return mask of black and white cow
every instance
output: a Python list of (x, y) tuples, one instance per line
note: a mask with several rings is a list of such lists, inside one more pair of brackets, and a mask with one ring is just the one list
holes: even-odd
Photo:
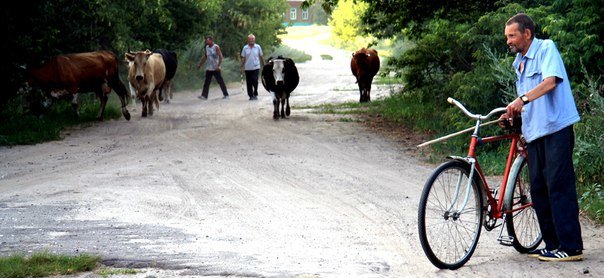
[[(284, 118), (290, 115), (289, 97), (291, 92), (296, 88), (299, 82), (299, 77), (297, 69), (293, 60), (289, 58), (279, 56), (276, 58), (270, 57), (262, 70), (262, 83), (266, 90), (272, 94), (274, 109), (273, 118), (275, 119)], [(281, 109), (279, 114), (279, 103), (281, 103)]]
[(168, 103), (170, 98), (171, 100), (173, 96), (172, 93), (172, 79), (174, 78), (177, 68), (178, 63), (177, 56), (176, 52), (163, 49), (157, 49), (153, 52), (161, 54), (165, 65), (166, 71), (165, 79), (164, 84), (160, 90), (159, 95), (159, 100)]

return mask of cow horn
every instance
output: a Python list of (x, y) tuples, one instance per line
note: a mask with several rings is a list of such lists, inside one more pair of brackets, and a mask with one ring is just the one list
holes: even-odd
[(127, 53), (132, 54), (133, 54), (130, 48), (128, 46), (128, 50)]
[(152, 52), (148, 49), (146, 49), (145, 52), (145, 54), (151, 54)]

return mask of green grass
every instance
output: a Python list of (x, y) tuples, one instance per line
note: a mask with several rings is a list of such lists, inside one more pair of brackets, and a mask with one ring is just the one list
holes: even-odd
[(312, 59), (312, 56), (304, 52), (290, 47), (285, 45), (280, 45), (271, 52), (264, 56), (265, 60), (269, 58), (270, 57), (276, 57), (280, 55), (284, 57), (291, 58), (296, 63), (302, 63), (308, 61)]
[(323, 61), (324, 60), (333, 60), (333, 56), (332, 56), (328, 54), (322, 54), (320, 55)]
[[(80, 109), (80, 117), (77, 117), (71, 106), (71, 102), (66, 100), (55, 100), (51, 106), (47, 108), (27, 109), (23, 108), (24, 104), (28, 101), (23, 98), (13, 100), (0, 114), (0, 145), (14, 145), (33, 144), (60, 139), (60, 133), (67, 127), (77, 125), (88, 125), (97, 121), (96, 117), (100, 104), (100, 100), (96, 99), (94, 94), (81, 94), (82, 101)], [(123, 118), (120, 107), (121, 107), (119, 99), (115, 93), (111, 93), (104, 114), (104, 120)], [(36, 109), (36, 113), (31, 111)]]
[(92, 271), (100, 260), (99, 256), (83, 254), (75, 257), (70, 256), (58, 255), (42, 252), (27, 257), (20, 255), (14, 255), (7, 257), (0, 257), (0, 277), (9, 277), (13, 278), (28, 277), (38, 277), (56, 275), (66, 275), (86, 271)]
[(134, 269), (119, 269), (107, 268), (103, 268), (96, 271), (95, 272), (95, 273), (100, 275), (103, 277), (110, 277), (116, 275), (133, 275), (141, 272)]

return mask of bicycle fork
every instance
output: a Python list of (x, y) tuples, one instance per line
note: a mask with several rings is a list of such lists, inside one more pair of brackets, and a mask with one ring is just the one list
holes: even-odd
[[(458, 179), (456, 184), (454, 197), (450, 205), (445, 214), (445, 219), (452, 218), (454, 221), (458, 219), (463, 211), (464, 211), (468, 202), (472, 185), (473, 177), (476, 171), (476, 160), (470, 156), (465, 159), (470, 163), (470, 172), (468, 176), (468, 180), (466, 186), (466, 190), (463, 202), (458, 210), (454, 210), (454, 208), (457, 203), (460, 196), (460, 191), (461, 191), (463, 175), (459, 175)], [(506, 227), (506, 220), (507, 214), (504, 210), (502, 218), (502, 225), (501, 225), (497, 241), (501, 244), (507, 246), (513, 246), (514, 237), (507, 235), (503, 235), (504, 228)]]
[(454, 198), (451, 203), (450, 207), (447, 209), (445, 217), (446, 219), (450, 217), (454, 220), (458, 219), (463, 211), (464, 211), (470, 196), (470, 190), (472, 190), (471, 185), (475, 171), (475, 165), (476, 161), (473, 157), (468, 157), (467, 160), (470, 163), (471, 167), (466, 188), (465, 196), (463, 202), (461, 206), (457, 211), (452, 211), (457, 202), (460, 194), (461, 186), (463, 175), (460, 174), (457, 181), (455, 191)]

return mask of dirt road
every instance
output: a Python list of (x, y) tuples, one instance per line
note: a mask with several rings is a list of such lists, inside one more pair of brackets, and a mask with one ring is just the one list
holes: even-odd
[[(64, 140), (29, 146), (0, 148), (0, 256), (43, 251), (72, 255), (90, 253), (102, 256), (104, 264), (114, 267), (140, 268), (141, 273), (126, 277), (206, 276), (390, 277), (447, 276), (453, 277), (604, 276), (604, 230), (583, 222), (586, 260), (575, 263), (542, 263), (496, 243), (497, 231), (483, 232), (477, 251), (466, 266), (456, 271), (438, 271), (424, 256), (417, 237), (417, 206), (422, 186), (433, 167), (404, 152), (399, 145), (371, 132), (358, 123), (339, 120), (341, 116), (316, 114), (309, 110), (293, 109), (290, 119), (273, 121), (270, 95), (261, 88), (259, 101), (250, 101), (237, 84), (230, 84), (231, 99), (223, 100), (217, 87), (212, 88), (208, 101), (197, 100), (198, 91), (177, 93), (170, 104), (164, 105), (150, 118), (141, 118), (139, 108), (129, 123), (123, 119), (96, 123), (89, 127), (67, 131)], [(298, 65), (302, 82), (290, 100), (293, 107), (359, 99), (349, 68), (349, 53), (314, 44), (308, 37), (304, 42), (289, 41), (292, 46), (302, 46), (315, 57), (312, 61)], [(389, 94), (388, 88), (382, 88), (371, 97)], [(334, 60), (320, 60), (319, 54), (330, 54)]]

